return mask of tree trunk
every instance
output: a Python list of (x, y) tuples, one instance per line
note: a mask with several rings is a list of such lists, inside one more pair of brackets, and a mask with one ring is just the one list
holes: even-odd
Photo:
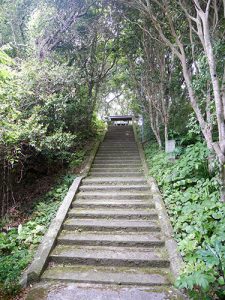
[(220, 167), (220, 171), (221, 187), (221, 201), (224, 202), (225, 202), (225, 163), (223, 165), (222, 163)]
[(165, 146), (168, 140), (168, 123), (169, 122), (165, 121), (164, 128), (164, 132)]

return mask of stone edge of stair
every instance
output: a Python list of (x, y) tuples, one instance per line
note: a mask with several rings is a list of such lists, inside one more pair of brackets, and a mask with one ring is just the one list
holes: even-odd
[(55, 217), (51, 222), (46, 233), (43, 238), (35, 253), (31, 263), (27, 269), (23, 272), (19, 282), (20, 286), (25, 288), (29, 283), (34, 282), (39, 280), (41, 275), (42, 274), (47, 263), (48, 258), (50, 253), (54, 246), (57, 238), (62, 227), (62, 225), (67, 215), (69, 209), (82, 181), (88, 174), (90, 170), (95, 157), (99, 147), (105, 136), (106, 132), (105, 130), (101, 137), (96, 142), (92, 150), (89, 155), (87, 162), (84, 168), (79, 176), (75, 178), (67, 193), (60, 206)]
[(22, 275), (20, 281), (20, 285), (25, 288), (29, 283), (33, 282), (38, 281), (46, 265), (49, 255), (55, 244), (56, 240), (65, 218), (69, 209), (80, 184), (83, 177), (81, 176), (76, 178), (75, 179), (70, 188), (62, 202), (58, 210), (55, 218), (51, 221), (50, 225), (39, 246), (33, 258), (32, 262), (26, 271)]
[(146, 161), (144, 152), (142, 144), (140, 142), (137, 134), (135, 121), (133, 119), (133, 129), (135, 138), (142, 163), (143, 167), (144, 174), (149, 185), (153, 196), (153, 201), (154, 201), (161, 225), (161, 231), (164, 237), (165, 243), (166, 248), (169, 256), (170, 264), (170, 268), (175, 281), (178, 277), (184, 264), (181, 254), (179, 252), (177, 244), (173, 236), (173, 229), (168, 215), (159, 189), (156, 181), (154, 178), (149, 176), (148, 167)]

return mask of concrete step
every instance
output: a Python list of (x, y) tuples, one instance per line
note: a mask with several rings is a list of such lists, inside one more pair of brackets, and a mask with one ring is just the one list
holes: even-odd
[(134, 134), (130, 134), (130, 133), (126, 135), (127, 134), (121, 133), (113, 133), (109, 134), (106, 134), (105, 138), (103, 142), (104, 144), (107, 141), (123, 142), (125, 141), (129, 142), (133, 142), (135, 141), (135, 137)]
[(93, 199), (97, 199), (122, 200), (127, 200), (132, 199), (136, 200), (145, 199), (152, 199), (152, 195), (148, 192), (150, 191), (137, 191), (131, 192), (125, 191), (111, 192), (101, 191), (89, 192), (85, 191), (87, 192), (79, 192), (76, 197), (77, 201), (79, 199), (86, 199), (84, 200)]
[(129, 168), (142, 168), (142, 166), (141, 162), (132, 162), (128, 161), (126, 162), (117, 163), (105, 162), (94, 162), (92, 166), (93, 168), (98, 167), (105, 168), (103, 169), (108, 168), (119, 169), (128, 167)]
[(132, 154), (122, 154), (117, 153), (113, 154), (97, 154), (96, 158), (95, 157), (95, 161), (96, 159), (100, 160), (110, 160), (108, 159), (115, 160), (124, 160), (122, 159), (131, 160), (139, 160), (140, 162), (140, 156)]
[(114, 146), (122, 146), (124, 147), (137, 146), (136, 142), (132, 139), (128, 140), (120, 139), (122, 140), (115, 140), (112, 139), (108, 140), (104, 140), (102, 144), (100, 145), (103, 146), (107, 145)]
[(126, 145), (134, 145), (136, 144), (134, 140), (134, 137), (128, 138), (121, 136), (120, 140), (115, 139), (117, 138), (111, 137), (106, 137), (103, 143), (103, 145), (108, 144), (121, 145), (119, 144)]
[(92, 166), (92, 168), (102, 168), (106, 169), (110, 168), (111, 169), (115, 169), (122, 170), (123, 168), (132, 169), (141, 169), (143, 168), (141, 162), (139, 161), (121, 161), (113, 162), (109, 160), (110, 161), (95, 161)]
[(123, 173), (128, 172), (126, 173), (140, 172), (142, 175), (143, 177), (143, 168), (141, 166), (131, 167), (127, 166), (122, 168), (117, 167), (117, 168), (110, 167), (106, 167), (102, 168), (102, 167), (98, 165), (99, 166), (95, 166), (93, 165), (90, 171), (91, 172), (96, 171), (104, 173), (105, 172)]
[(97, 209), (104, 208), (113, 208), (117, 209), (122, 208), (128, 209), (131, 208), (143, 208), (141, 209), (150, 208), (155, 208), (155, 204), (154, 203), (150, 201), (136, 200), (127, 201), (123, 200), (116, 200), (104, 199), (100, 200), (93, 199), (89, 200), (77, 200), (73, 201), (72, 206), (72, 207), (81, 208)]
[(111, 157), (105, 158), (107, 157), (100, 157), (99, 159), (98, 155), (95, 159), (95, 163), (116, 163), (114, 164), (123, 163), (134, 163), (138, 162), (136, 163), (141, 163), (141, 162), (140, 158), (135, 158), (137, 157), (133, 158), (127, 157), (125, 156), (121, 158), (122, 157), (118, 157), (118, 156), (113, 158)]
[(118, 150), (120, 149), (115, 150), (115, 149), (112, 150), (111, 148), (107, 150), (99, 149), (99, 150), (97, 154), (98, 155), (111, 155), (116, 154), (127, 155), (125, 154), (130, 155), (135, 155), (139, 156), (139, 154), (138, 149), (130, 151), (129, 151), (126, 149)]
[(105, 231), (97, 232), (99, 231), (91, 232), (86, 231), (79, 233), (80, 232), (62, 231), (57, 240), (57, 244), (70, 245), (80, 245), (99, 246), (130, 247), (163, 247), (165, 244), (164, 240), (162, 240), (160, 233), (156, 233), (152, 232), (149, 234), (139, 232), (138, 234), (132, 232), (128, 234), (126, 231), (117, 233), (113, 232), (115, 231), (109, 232)]
[(118, 192), (122, 191), (122, 192), (126, 191), (131, 193), (141, 191), (139, 192), (145, 191), (149, 191), (150, 193), (150, 189), (148, 185), (147, 184), (143, 185), (132, 185), (134, 184), (126, 185), (96, 185), (98, 184), (94, 185), (85, 184), (85, 185), (80, 186), (79, 190), (82, 192), (96, 192), (94, 191), (103, 192)]
[(124, 145), (122, 146), (136, 145), (136, 143), (134, 139), (126, 139), (125, 137), (121, 137), (121, 139), (107, 139), (107, 138), (103, 141), (102, 145), (110, 144), (111, 145)]
[(107, 143), (103, 143), (100, 147), (100, 149), (104, 149), (108, 148), (113, 149), (125, 149), (129, 150), (134, 149), (132, 150), (137, 149), (137, 147), (136, 143), (121, 143), (109, 142)]
[(130, 130), (125, 132), (126, 131), (115, 130), (113, 131), (109, 131), (106, 133), (106, 137), (109, 136), (114, 136), (116, 137), (120, 135), (123, 137), (125, 137), (129, 138), (129, 136), (133, 136), (132, 137), (134, 136), (134, 132)]
[(67, 246), (63, 245), (57, 245), (50, 255), (50, 261), (57, 263), (83, 264), (88, 265), (109, 266), (142, 267), (155, 267), (168, 268), (170, 265), (169, 261), (165, 253), (165, 248), (139, 248), (117, 247), (84, 246), (80, 247), (71, 245)]
[(69, 218), (64, 222), (63, 227), (64, 230), (82, 230), (109, 231), (114, 230), (112, 231), (125, 230), (128, 232), (133, 231), (157, 232), (160, 231), (159, 223), (155, 220), (130, 220), (122, 219), (116, 220), (104, 219), (87, 219)]
[(123, 151), (127, 151), (131, 153), (132, 152), (137, 152), (138, 150), (137, 146), (128, 146), (130, 147), (122, 146), (105, 145), (103, 146), (104, 145), (100, 146), (99, 150), (102, 151), (106, 151), (108, 150), (116, 152)]
[(130, 153), (132, 152), (127, 153), (129, 152), (115, 151), (111, 152), (113, 151), (107, 152), (105, 150), (104, 154), (103, 152), (99, 152), (96, 157), (102, 157), (106, 158), (113, 157), (122, 157), (120, 158), (128, 157), (126, 158), (132, 157), (140, 159), (140, 156), (136, 153), (134, 152)]
[(117, 152), (115, 153), (111, 153), (105, 154), (99, 153), (101, 154), (97, 154), (96, 159), (113, 159), (111, 160), (116, 159), (122, 159), (126, 158), (127, 160), (131, 159), (135, 159), (140, 160), (140, 156), (139, 156), (136, 154), (130, 153), (132, 154), (122, 153)]
[(129, 137), (123, 136), (125, 135), (121, 135), (119, 136), (106, 136), (103, 143), (104, 143), (104, 144), (108, 142), (119, 143), (119, 142), (127, 144), (132, 143), (134, 143), (134, 135), (132, 138), (131, 136)]
[(121, 142), (127, 141), (128, 143), (133, 142), (135, 142), (135, 138), (134, 134), (129, 133), (125, 134), (121, 132), (122, 133), (114, 133), (106, 134), (105, 138), (103, 142), (104, 143), (108, 141), (114, 141), (118, 143)]
[(102, 178), (102, 177), (106, 178), (114, 176), (120, 177), (122, 179), (133, 177), (133, 176), (143, 178), (143, 175), (141, 171), (135, 171), (137, 172), (132, 171), (128, 172), (121, 171), (123, 172), (117, 172), (115, 169), (114, 172), (110, 171), (106, 171), (104, 172), (100, 170), (96, 170), (95, 172), (94, 170), (90, 172), (89, 175), (90, 178)]
[(157, 219), (158, 217), (156, 210), (142, 210), (132, 209), (134, 210), (128, 209), (130, 210), (122, 209), (116, 209), (118, 210), (112, 209), (99, 209), (95, 210), (85, 209), (81, 209), (73, 208), (68, 212), (68, 216), (74, 218), (100, 218), (121, 219), (145, 219), (149, 218), (150, 220)]
[(113, 136), (117, 138), (121, 135), (122, 137), (126, 137), (128, 140), (130, 136), (134, 136), (134, 133), (131, 131), (123, 132), (125, 131), (111, 131), (113, 132), (108, 132), (106, 133), (106, 137), (112, 136), (113, 138)]
[(127, 144), (116, 144), (112, 142), (110, 143), (102, 143), (99, 148), (100, 149), (105, 149), (118, 150), (116, 149), (120, 150), (124, 150), (128, 151), (133, 150), (138, 150), (138, 148), (136, 144), (137, 143)]
[(104, 138), (103, 144), (108, 143), (108, 142), (111, 143), (125, 143), (123, 144), (135, 143), (135, 139), (134, 135), (132, 136), (130, 135), (126, 137), (126, 136), (122, 134), (117, 136), (113, 135), (109, 136), (106, 135), (105, 140)]
[(142, 167), (138, 166), (140, 167), (128, 167), (130, 166), (121, 168), (118, 167), (116, 168), (110, 167), (106, 167), (102, 168), (102, 167), (98, 165), (99, 166), (94, 166), (91, 168), (91, 172), (97, 171), (102, 173), (107, 172), (122, 173), (126, 173), (124, 172), (128, 173), (141, 172), (141, 173), (143, 177), (143, 174)]
[(161, 287), (169, 285), (168, 273), (170, 272), (166, 269), (158, 270), (148, 268), (148, 270), (139, 268), (135, 269), (121, 267), (119, 268), (90, 266), (82, 265), (70, 265), (64, 264), (62, 265), (58, 265), (47, 269), (42, 275), (42, 279), (47, 280), (57, 280), (68, 282), (82, 283), (101, 284), (127, 285), (138, 286), (146, 286), (152, 287), (159, 286)]
[(146, 181), (147, 180), (143, 177), (130, 177), (126, 178), (116, 177), (108, 177), (107, 180), (104, 176), (99, 178), (92, 177), (88, 177), (83, 180), (82, 179), (82, 184), (87, 184), (92, 185), (99, 184), (103, 185), (114, 184), (119, 184), (123, 185), (130, 184), (134, 185), (139, 184), (147, 184)]

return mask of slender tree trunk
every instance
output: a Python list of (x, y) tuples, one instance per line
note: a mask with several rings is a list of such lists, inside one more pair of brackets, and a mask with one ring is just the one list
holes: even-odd
[(161, 150), (162, 148), (162, 143), (161, 138), (159, 132), (159, 131), (154, 125), (152, 121), (151, 123), (151, 128), (154, 134), (158, 145)]
[(165, 121), (164, 128), (164, 132), (165, 146), (168, 140), (168, 123), (169, 122)]
[[(219, 141), (223, 141), (225, 138), (225, 130), (224, 115), (224, 111), (221, 94), (220, 91), (219, 82), (216, 69), (215, 57), (214, 56), (213, 49), (210, 37), (209, 28), (208, 13), (205, 13), (201, 12), (200, 15), (202, 20), (204, 35), (205, 48), (206, 56), (208, 62), (211, 79), (213, 90), (215, 104), (216, 108), (217, 120), (219, 135)], [(223, 153), (225, 149), (224, 148), (220, 146)]]
[(225, 163), (223, 165), (222, 163), (220, 167), (220, 171), (221, 187), (221, 201), (224, 202), (225, 202)]
[(184, 77), (188, 92), (191, 104), (201, 128), (201, 130), (204, 136), (207, 146), (210, 150), (214, 150), (213, 149), (212, 143), (213, 145), (212, 134), (211, 129), (204, 120), (202, 113), (199, 107), (195, 98), (195, 95), (193, 90), (191, 80), (188, 71), (185, 56), (186, 55), (182, 56), (181, 60), (183, 72)]
[(160, 149), (162, 149), (162, 143), (160, 135), (158, 133), (154, 136), (156, 136), (157, 142), (159, 146)]

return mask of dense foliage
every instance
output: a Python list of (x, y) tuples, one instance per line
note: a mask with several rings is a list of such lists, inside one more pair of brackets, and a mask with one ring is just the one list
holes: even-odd
[[(4, 0), (1, 4), (0, 25), (3, 25), (0, 48), (0, 168), (1, 177), (0, 184), (0, 201), (1, 205), (0, 216), (4, 216), (11, 207), (20, 205), (21, 200), (17, 195), (21, 186), (33, 181), (44, 174), (50, 173), (52, 169), (61, 168), (71, 161), (73, 152), (79, 150), (86, 141), (95, 134), (99, 124), (96, 114), (96, 104), (100, 87), (115, 64), (117, 57), (111, 49), (115, 35), (107, 26), (101, 16), (102, 9), (97, 4), (91, 7), (89, 1), (62, 3), (58, 1), (41, 1), (37, 3), (33, 1), (16, 1), (15, 6), (7, 5)], [(18, 31), (15, 24), (21, 24)], [(9, 9), (12, 16), (7, 15)], [(105, 31), (101, 29), (105, 26)]]
[(28, 221), (26, 221), (23, 225), (21, 224), (16, 228), (12, 228), (5, 232), (0, 233), (0, 297), (7, 294), (15, 294), (20, 290), (19, 281), (21, 273), (27, 266), (33, 256), (33, 254), (46, 231), (50, 222), (54, 216), (62, 200), (65, 196), (75, 176), (73, 175), (67, 175), (62, 178), (59, 183), (50, 190), (46, 195), (41, 198), (33, 208)]
[(204, 143), (198, 142), (185, 148), (180, 148), (180, 157), (175, 162), (171, 162), (163, 151), (159, 152), (156, 145), (146, 146), (145, 152), (149, 164), (150, 172), (157, 180), (164, 197), (165, 204), (172, 223), (176, 240), (177, 240), (179, 249), (186, 263), (181, 275), (175, 284), (180, 288), (185, 288), (189, 290), (191, 296), (195, 299), (223, 299), (225, 295), (224, 293), (225, 283), (225, 238), (224, 234), (225, 230), (225, 224), (224, 220), (225, 210), (224, 204), (218, 201), (219, 197), (219, 186), (217, 178), (209, 174), (207, 157), (208, 151)]

